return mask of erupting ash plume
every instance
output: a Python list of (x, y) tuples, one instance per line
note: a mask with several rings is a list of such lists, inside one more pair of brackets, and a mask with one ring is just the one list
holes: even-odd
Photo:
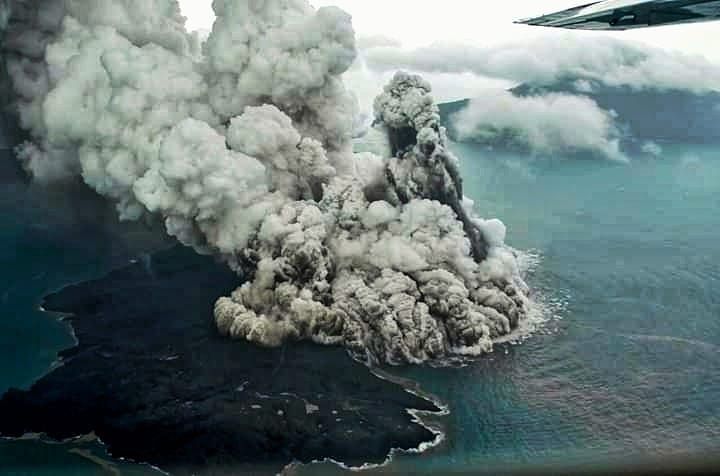
[(217, 21), (204, 45), (187, 33), (176, 0), (14, 0), (2, 47), (7, 71), (15, 92), (17, 113), (32, 139), (17, 151), (27, 172), (42, 183), (77, 177), (116, 204), (121, 220), (161, 217), (169, 234), (200, 252), (218, 255), (247, 279), (241, 287), (215, 304), (215, 317), (220, 333), (272, 347), (297, 338), (344, 346), (368, 362), (413, 363), (455, 355), (475, 355), (492, 350), (493, 339), (509, 333), (528, 314), (529, 302), (513, 251), (504, 245), (505, 227), (500, 221), (478, 219), (464, 195), (457, 160), (449, 151), (429, 85), (419, 77), (398, 73), (375, 102), (375, 132), (387, 136), (388, 154), (353, 153), (351, 140), (357, 113), (356, 101), (340, 79), (356, 58), (355, 41), (350, 16), (336, 8), (313, 9), (305, 0), (214, 0)]

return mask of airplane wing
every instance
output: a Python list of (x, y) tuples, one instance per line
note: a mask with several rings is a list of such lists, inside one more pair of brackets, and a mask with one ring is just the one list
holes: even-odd
[(622, 30), (648, 27), (653, 26), (708, 21), (720, 19), (720, 0), (647, 0), (643, 1), (623, 0), (608, 0), (595, 2), (558, 12), (515, 22), (522, 24), (551, 27), (591, 30)]

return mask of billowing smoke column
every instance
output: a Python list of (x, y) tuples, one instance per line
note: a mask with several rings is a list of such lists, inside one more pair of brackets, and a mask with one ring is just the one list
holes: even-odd
[(337, 8), (314, 9), (304, 0), (214, 0), (217, 21), (202, 49), (196, 37), (187, 34), (175, 0), (19, 0), (13, 3), (3, 47), (21, 123), (33, 139), (17, 151), (26, 170), (39, 181), (50, 182), (79, 176), (94, 190), (116, 203), (121, 220), (161, 217), (169, 234), (200, 252), (217, 254), (247, 279), (238, 290), (215, 304), (215, 317), (220, 333), (270, 347), (298, 339), (343, 345), (368, 362), (414, 363), (455, 355), (475, 355), (492, 350), (492, 339), (509, 333), (528, 312), (529, 300), (512, 251), (503, 244), (505, 229), (500, 221), (477, 219), (463, 193), (456, 158), (445, 148), (445, 135), (428, 84), (418, 77), (399, 73), (375, 102), (376, 130), (386, 134), (390, 148), (386, 158), (371, 153), (353, 154), (351, 140), (357, 107), (340, 79), (355, 59), (354, 35), (349, 16)]

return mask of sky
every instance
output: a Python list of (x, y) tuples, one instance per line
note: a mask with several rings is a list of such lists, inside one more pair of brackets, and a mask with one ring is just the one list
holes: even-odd
[[(424, 46), (436, 42), (457, 42), (485, 46), (529, 38), (558, 35), (556, 30), (524, 25), (514, 25), (513, 21), (581, 5), (584, 0), (503, 0), (499, 1), (457, 0), (444, 0), (440, 3), (415, 0), (310, 0), (315, 7), (335, 5), (352, 14), (355, 29), (359, 36), (369, 36), (380, 35), (398, 40), (406, 47)], [(699, 54), (720, 62), (720, 50), (717, 46), (717, 40), (720, 36), (720, 22), (705, 23), (662, 27), (623, 32), (572, 32), (579, 35), (607, 35), (641, 41), (653, 46), (680, 51), (691, 54)], [(213, 21), (212, 0), (179, 0), (190, 29), (210, 29)]]
[[(720, 21), (716, 22), (660, 27), (621, 32), (604, 32), (572, 31), (513, 24), (516, 20), (537, 16), (580, 5), (584, 0), (500, 0), (496, 1), (460, 0), (444, 0), (440, 3), (421, 0), (309, 0), (315, 6), (338, 6), (352, 15), (354, 28), (359, 39), (378, 36), (398, 41), (405, 49), (414, 49), (438, 43), (482, 47), (491, 47), (516, 42), (531, 42), (535, 39), (555, 39), (564, 43), (575, 35), (589, 39), (599, 36), (607, 36), (641, 42), (664, 50), (702, 56), (720, 64), (720, 49), (715, 41), (707, 40), (720, 38)], [(485, 89), (513, 86), (510, 82), (469, 74), (423, 73), (432, 85), (435, 98), (441, 102), (477, 95)], [(345, 75), (346, 85), (357, 94), (362, 108), (371, 109), (372, 99), (393, 73), (380, 74), (357, 67)], [(190, 30), (210, 30), (214, 19), (210, 0), (179, 0)]]

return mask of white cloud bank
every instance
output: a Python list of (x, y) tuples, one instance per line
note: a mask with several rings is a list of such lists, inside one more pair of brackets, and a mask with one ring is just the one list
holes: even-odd
[[(658, 49), (639, 43), (594, 35), (583, 36), (569, 33), (486, 47), (452, 44), (438, 44), (410, 50), (388, 44), (369, 45), (363, 52), (364, 65), (371, 73), (384, 74), (403, 68), (424, 74), (471, 75), (477, 78), (494, 78), (516, 83), (548, 84), (572, 78), (576, 94), (548, 94), (532, 97), (516, 97), (499, 89), (478, 88), (473, 94), (466, 94), (473, 100), (468, 108), (454, 118), (453, 125), (460, 139), (492, 144), (512, 145), (538, 154), (559, 155), (577, 152), (589, 153), (613, 160), (627, 160), (620, 148), (620, 134), (614, 113), (601, 108), (581, 94), (591, 92), (595, 83), (613, 87), (622, 86), (636, 89), (683, 90), (699, 93), (720, 90), (720, 66), (701, 57)], [(657, 154), (656, 150), (645, 147), (644, 153)]]
[(473, 99), (467, 107), (453, 116), (452, 120), (459, 139), (487, 144), (496, 144), (524, 149), (537, 154), (549, 155), (587, 153), (613, 160), (623, 161), (628, 160), (621, 151), (618, 134), (612, 113), (601, 108), (592, 100), (584, 96), (554, 93), (541, 96), (518, 97), (506, 90), (495, 90)]
[(474, 46), (457, 44), (438, 44), (411, 50), (387, 46), (368, 49), (364, 54), (368, 66), (375, 71), (393, 71), (399, 68), (422, 72), (464, 73), (469, 72), (482, 76), (500, 78), (521, 82), (549, 83), (566, 77), (596, 80), (610, 86), (626, 85), (635, 88), (679, 89), (701, 92), (720, 90), (720, 65), (711, 62), (703, 57), (667, 51), (635, 42), (618, 40), (611, 37), (568, 35), (539, 38), (533, 40), (483, 48)]

